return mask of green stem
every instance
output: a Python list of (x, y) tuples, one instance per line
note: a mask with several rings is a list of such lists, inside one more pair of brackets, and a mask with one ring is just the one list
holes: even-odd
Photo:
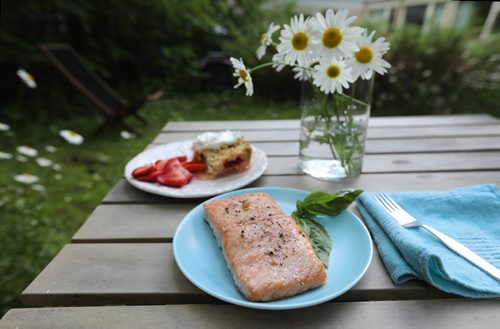
[(262, 68), (263, 68), (274, 65), (288, 65), (292, 67), (295, 67), (304, 69), (309, 70), (313, 70), (313, 68), (311, 67), (302, 66), (294, 64), (295, 65), (291, 65), (285, 62), (279, 61), (274, 62), (273, 60), (273, 62), (269, 62), (258, 65), (252, 68), (248, 69), (248, 72), (251, 73)]
[[(257, 66), (249, 69), (248, 72), (251, 73), (252, 73), (252, 72), (265, 67), (272, 66), (274, 64), (281, 64), (278, 62), (266, 62), (268, 63), (264, 63)], [(283, 64), (285, 64), (284, 62)]]
[(355, 98), (345, 94), (339, 94), (337, 95), (345, 98), (351, 101), (352, 102), (366, 107), (367, 105), (368, 107), (368, 104)]

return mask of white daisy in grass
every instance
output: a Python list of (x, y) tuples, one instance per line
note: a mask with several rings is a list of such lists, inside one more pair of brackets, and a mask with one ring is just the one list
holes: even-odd
[(246, 67), (243, 62), (242, 59), (238, 59), (231, 57), (230, 60), (233, 66), (234, 70), (233, 76), (238, 78), (238, 83), (233, 87), (237, 89), (240, 85), (244, 84), (246, 89), (246, 95), (248, 96), (252, 96), (253, 94), (253, 85), (252, 78), (250, 74), (250, 72)]
[(57, 152), (57, 148), (51, 145), (46, 145), (45, 148), (46, 151), (51, 153), (55, 153)]
[(284, 64), (284, 61), (283, 54), (277, 53), (275, 53), (272, 58), (272, 63), (273, 61), (272, 67), (278, 72), (282, 71), (285, 66), (286, 68), (286, 64)]
[(351, 68), (347, 66), (345, 62), (341, 61), (335, 61), (335, 60), (329, 63), (320, 63), (317, 68), (313, 74), (313, 83), (320, 88), (321, 91), (327, 94), (336, 92), (340, 94), (342, 92), (342, 88), (349, 89), (349, 83), (352, 83), (354, 81), (351, 75)]
[(0, 158), (1, 160), (5, 160), (12, 159), (13, 157), (13, 155), (9, 153), (1, 151), (0, 152)]
[(0, 131), (8, 131), (10, 130), (10, 126), (9, 125), (2, 122), (0, 122)]
[(35, 149), (31, 147), (23, 145), (17, 147), (17, 152), (22, 155), (30, 157), (35, 157), (38, 155), (38, 151)]
[(128, 131), (124, 130), (120, 132), (120, 135), (122, 138), (127, 140), (135, 138), (135, 134), (132, 133)]
[(36, 191), (40, 192), (44, 192), (46, 190), (44, 186), (39, 184), (34, 184), (36, 185), (32, 185), (31, 188)]
[(262, 33), (259, 39), (259, 43), (260, 45), (256, 51), (256, 55), (259, 60), (265, 55), (267, 47), (273, 43), (272, 36), (277, 30), (279, 30), (280, 26), (275, 24), (271, 22), (266, 32)]
[(78, 145), (82, 144), (84, 140), (83, 136), (82, 136), (75, 132), (71, 130), (61, 130), (59, 133), (60, 136), (65, 139), (68, 143), (76, 145)]
[(40, 179), (36, 176), (31, 174), (25, 173), (22, 174), (14, 176), (14, 180), (20, 183), (27, 184), (32, 184), (38, 181)]
[(30, 88), (32, 88), (32, 89), (37, 87), (37, 85), (32, 75), (25, 70), (21, 68), (19, 68), (16, 72), (19, 78)]
[(15, 159), (20, 162), (27, 162), (28, 160), (28, 158), (22, 155), (18, 154), (19, 155), (16, 155)]
[(285, 24), (283, 29), (281, 31), (280, 42), (277, 47), (277, 52), (283, 55), (284, 62), (291, 65), (297, 63), (302, 66), (304, 66), (311, 62), (312, 30), (309, 19), (304, 19), (303, 13), (298, 16), (292, 17), (290, 25)]
[(332, 9), (328, 9), (325, 16), (318, 12), (315, 17), (310, 21), (313, 27), (314, 45), (314, 49), (323, 61), (329, 62), (333, 60), (338, 60), (352, 56), (352, 52), (357, 51), (358, 47), (356, 43), (362, 35), (363, 29), (359, 27), (349, 27), (349, 24), (353, 22), (356, 18), (355, 16), (347, 18), (348, 10), (340, 10), (335, 13)]
[(389, 43), (385, 41), (385, 38), (381, 37), (374, 42), (372, 40), (375, 32), (374, 31), (368, 36), (366, 29), (358, 42), (359, 50), (355, 52), (353, 57), (349, 60), (349, 64), (352, 68), (352, 74), (354, 79), (360, 77), (365, 80), (371, 79), (374, 71), (382, 75), (386, 73), (391, 66), (388, 62), (381, 58), (390, 48)]
[(60, 164), (56, 163), (55, 162), (52, 166), (52, 169), (55, 171), (60, 172), (62, 170), (62, 166)]
[(49, 159), (41, 157), (37, 157), (36, 160), (37, 164), (41, 167), (48, 167), (52, 165), (53, 163), (53, 161)]

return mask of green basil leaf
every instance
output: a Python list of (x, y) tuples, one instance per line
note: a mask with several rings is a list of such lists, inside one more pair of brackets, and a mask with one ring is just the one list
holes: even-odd
[(298, 217), (295, 212), (291, 215), (296, 221), (303, 229), (311, 244), (315, 252), (318, 257), (322, 262), (326, 268), (328, 268), (329, 258), (331, 252), (332, 246), (332, 242), (325, 228), (319, 223), (311, 219), (304, 217)]
[(312, 192), (302, 200), (297, 200), (296, 205), (296, 210), (291, 214), (295, 221), (300, 225), (307, 236), (315, 252), (326, 268), (328, 267), (329, 256), (332, 248), (332, 242), (325, 228), (319, 223), (314, 220), (313, 217), (321, 215), (334, 216), (338, 215), (350, 205), (363, 191), (361, 190), (345, 190), (332, 194), (321, 192)]
[(312, 192), (300, 203), (300, 207), (298, 209), (301, 213), (311, 215), (324, 215), (335, 216), (339, 214), (349, 206), (363, 191), (361, 190), (344, 190), (334, 194), (322, 192)]

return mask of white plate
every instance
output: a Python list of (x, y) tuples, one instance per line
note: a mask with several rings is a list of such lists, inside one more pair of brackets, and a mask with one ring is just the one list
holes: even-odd
[(125, 168), (125, 178), (131, 185), (143, 191), (164, 196), (179, 198), (192, 198), (213, 196), (240, 188), (251, 183), (260, 177), (266, 169), (268, 161), (264, 152), (259, 149), (252, 146), (252, 151), (251, 166), (249, 170), (243, 173), (235, 174), (220, 178), (209, 180), (202, 180), (194, 178), (190, 183), (180, 188), (175, 188), (161, 185), (157, 183), (152, 183), (144, 182), (134, 179), (131, 174), (133, 170), (141, 166), (152, 163), (158, 160), (170, 158), (183, 155), (187, 155), (189, 160), (193, 152), (192, 149), (192, 140), (182, 141), (169, 143), (143, 151), (128, 162)]

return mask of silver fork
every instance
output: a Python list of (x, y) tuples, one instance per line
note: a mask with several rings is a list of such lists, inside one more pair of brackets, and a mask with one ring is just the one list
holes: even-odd
[(403, 227), (408, 228), (422, 227), (431, 233), (450, 249), (498, 280), (500, 280), (500, 270), (466, 247), (457, 241), (428, 225), (423, 224), (404, 210), (390, 197), (384, 193), (379, 193), (374, 195), (376, 199), (393, 218)]

